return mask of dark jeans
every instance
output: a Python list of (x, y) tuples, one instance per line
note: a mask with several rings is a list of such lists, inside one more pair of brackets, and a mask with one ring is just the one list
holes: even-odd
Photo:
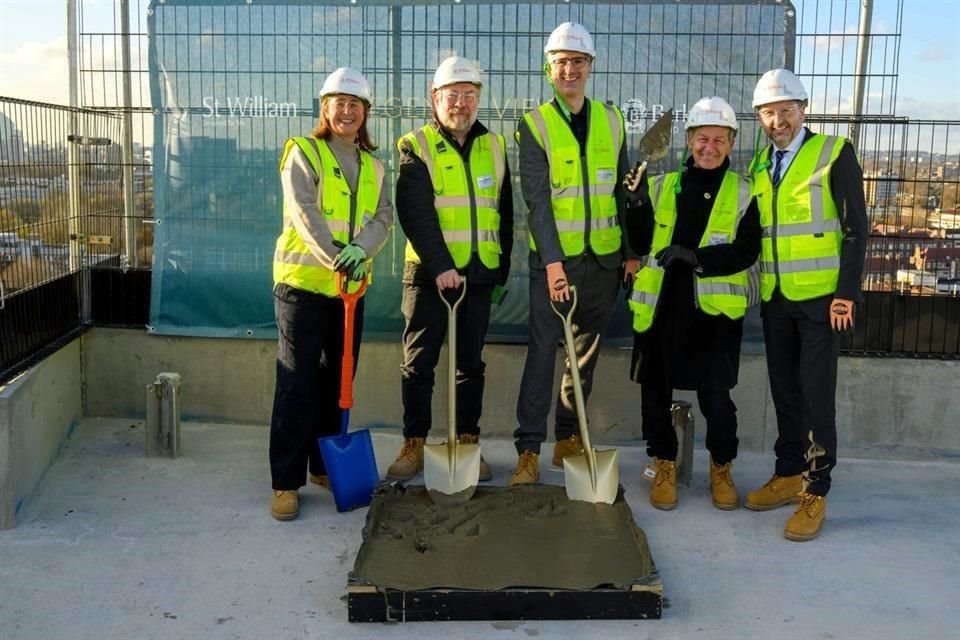
[[(553, 397), (553, 383), (557, 348), (564, 340), (562, 320), (556, 315), (551, 307), (544, 270), (531, 270), (529, 285), (529, 339), (517, 406), (518, 427), (514, 433), (518, 453), (528, 450), (538, 454), (547, 434), (547, 421)], [(591, 254), (569, 266), (564, 266), (568, 282), (578, 288), (578, 306), (573, 318), (573, 333), (585, 405), (592, 389), (593, 373), (599, 356), (601, 335), (606, 328), (616, 300), (620, 282), (620, 271), (616, 269), (603, 269)], [(555, 437), (559, 441), (579, 432), (569, 362), (567, 362), (557, 399)], [(567, 303), (560, 303), (565, 312), (568, 308)]]
[[(435, 284), (404, 283), (401, 309), (407, 322), (403, 334), (403, 363), (401, 369), (401, 390), (404, 409), (404, 437), (426, 437), (432, 425), (431, 408), (436, 368), (447, 331), (448, 311)], [(479, 435), (485, 378), (482, 352), (489, 324), (492, 284), (468, 284), (466, 294), (457, 311), (456, 388), (456, 426), (458, 434)], [(459, 293), (447, 290), (446, 296), (451, 303)], [(446, 363), (441, 369), (446, 373)]]
[[(702, 386), (696, 390), (700, 409), (706, 419), (706, 445), (714, 463), (722, 465), (736, 458), (738, 448), (736, 407), (730, 396), (729, 390)], [(667, 460), (676, 460), (678, 452), (678, 442), (670, 411), (672, 400), (672, 388), (652, 380), (641, 384), (641, 408), (643, 437), (647, 443), (647, 452), (649, 456)]]
[[(279, 284), (274, 291), (274, 305), (279, 334), (275, 394), (271, 424), (269, 452), (273, 490), (292, 490), (304, 486), (308, 464), (311, 473), (322, 476), (326, 473), (317, 442), (318, 437), (339, 433), (341, 422), (339, 399), (344, 333), (344, 308), (341, 300)], [(363, 298), (355, 310), (353, 350), (356, 370), (363, 325)]]
[(816, 459), (816, 468), (812, 473), (808, 492), (817, 495), (826, 495), (831, 485), (830, 471), (835, 466), (837, 442), (835, 412), (835, 396), (840, 337), (831, 326), (803, 305), (814, 304), (790, 302), (775, 292), (774, 298), (763, 306), (763, 326), (771, 393), (777, 417), (778, 437), (775, 446), (777, 476), (798, 475), (810, 467), (805, 456), (811, 444), (809, 440), (811, 432), (814, 442), (825, 450), (825, 455)]

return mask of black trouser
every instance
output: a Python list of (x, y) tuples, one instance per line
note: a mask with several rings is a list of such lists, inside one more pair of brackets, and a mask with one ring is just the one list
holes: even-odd
[(840, 335), (832, 329), (828, 321), (813, 320), (801, 307), (802, 303), (791, 302), (776, 293), (771, 301), (763, 305), (763, 326), (771, 393), (777, 417), (778, 437), (775, 445), (776, 461), (775, 474), (782, 476), (796, 475), (811, 468), (805, 456), (810, 446), (810, 432), (817, 445), (825, 450), (825, 455), (816, 459), (807, 492), (817, 495), (826, 495), (830, 487), (830, 470), (835, 466), (837, 441), (835, 415), (835, 396)]
[[(431, 408), (436, 368), (447, 331), (448, 311), (435, 284), (404, 283), (402, 298), (402, 312), (406, 321), (403, 337), (403, 363), (401, 369), (401, 387), (403, 406), (404, 437), (426, 437), (432, 425)], [(456, 380), (456, 428), (458, 434), (480, 434), (479, 421), (482, 411), (485, 365), (482, 359), (482, 352), (489, 324), (492, 284), (468, 284), (466, 294), (457, 311)], [(452, 302), (460, 292), (447, 291), (447, 300)]]
[[(641, 383), (641, 402), (642, 434), (647, 443), (647, 452), (649, 456), (667, 460), (676, 460), (678, 449), (678, 441), (670, 410), (672, 403), (672, 389), (661, 379)], [(722, 465), (736, 458), (738, 448), (736, 408), (728, 389), (712, 388), (706, 385), (697, 388), (697, 396), (700, 409), (706, 420), (706, 446), (714, 463)]]
[[(292, 490), (304, 486), (308, 465), (311, 473), (322, 476), (326, 473), (317, 442), (318, 437), (333, 435), (339, 432), (341, 420), (339, 397), (344, 334), (344, 312), (341, 300), (279, 284), (274, 291), (274, 305), (279, 334), (275, 394), (271, 424), (269, 457), (271, 465), (272, 485), (274, 490)], [(363, 298), (355, 309), (353, 350), (356, 370), (363, 325)]]
[[(529, 285), (529, 340), (517, 405), (518, 428), (513, 432), (518, 453), (528, 450), (538, 454), (547, 434), (546, 422), (553, 398), (553, 383), (557, 348), (564, 340), (563, 322), (551, 308), (544, 270), (531, 270)], [(620, 282), (620, 270), (602, 268), (593, 256), (587, 256), (574, 265), (564, 267), (568, 282), (577, 287), (578, 305), (572, 320), (574, 339), (585, 405), (591, 393), (594, 370), (599, 356), (601, 336), (607, 325), (616, 300)], [(561, 382), (555, 413), (555, 438), (559, 441), (579, 432), (575, 404), (572, 378), (568, 360)], [(569, 309), (567, 302), (557, 306), (563, 310)]]

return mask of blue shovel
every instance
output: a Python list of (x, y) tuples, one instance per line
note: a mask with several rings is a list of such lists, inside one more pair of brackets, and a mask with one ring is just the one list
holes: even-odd
[(320, 438), (318, 443), (329, 479), (337, 510), (342, 512), (369, 505), (374, 491), (379, 481), (379, 476), (370, 432), (366, 429), (348, 433), (350, 408), (354, 405), (352, 392), (354, 365), (353, 345), (355, 306), (366, 289), (367, 281), (363, 279), (357, 291), (349, 293), (346, 273), (339, 273), (337, 279), (337, 290), (344, 304), (344, 342), (341, 366), (341, 379), (339, 405), (341, 412), (341, 427), (338, 435)]

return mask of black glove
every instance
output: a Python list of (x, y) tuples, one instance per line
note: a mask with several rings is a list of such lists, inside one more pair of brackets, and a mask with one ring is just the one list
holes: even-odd
[(679, 245), (670, 245), (656, 253), (655, 256), (658, 265), (666, 269), (676, 265), (685, 265), (691, 268), (695, 268), (700, 264), (694, 251)]
[(642, 203), (649, 200), (649, 184), (646, 174), (646, 167), (638, 162), (625, 176), (622, 183), (625, 191), (627, 206), (634, 207), (638, 206)]

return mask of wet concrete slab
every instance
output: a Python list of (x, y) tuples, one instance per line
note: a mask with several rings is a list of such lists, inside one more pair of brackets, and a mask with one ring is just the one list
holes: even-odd
[(349, 620), (360, 622), (452, 620), (648, 619), (661, 617), (662, 587), (643, 531), (637, 526), (621, 489), (613, 504), (569, 500), (564, 488), (553, 484), (478, 488), (470, 501), (435, 503), (424, 486), (382, 485), (373, 499), (348, 589)]

